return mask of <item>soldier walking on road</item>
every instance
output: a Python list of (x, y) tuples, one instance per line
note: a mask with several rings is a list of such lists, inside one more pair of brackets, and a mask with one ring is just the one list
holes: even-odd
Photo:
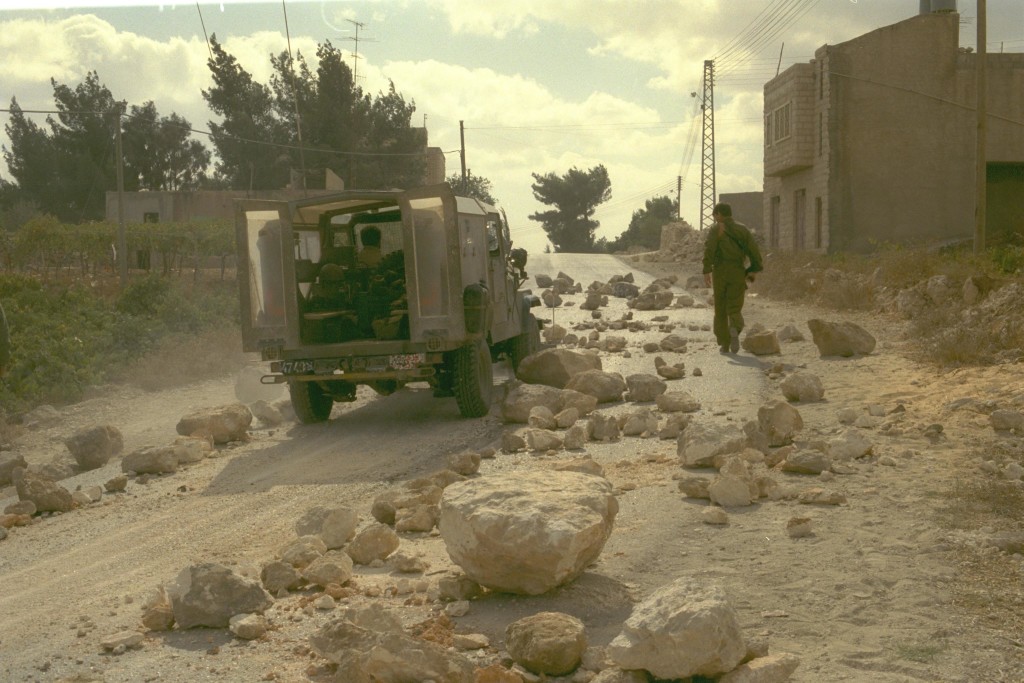
[(721, 353), (739, 352), (739, 334), (744, 326), (742, 310), (747, 282), (753, 282), (755, 273), (762, 271), (762, 260), (758, 246), (751, 232), (745, 225), (735, 222), (732, 217), (732, 210), (730, 204), (720, 203), (714, 207), (713, 214), (716, 224), (707, 235), (703, 260), (703, 273), (706, 286), (713, 286), (714, 302), (714, 322), (713, 329)]

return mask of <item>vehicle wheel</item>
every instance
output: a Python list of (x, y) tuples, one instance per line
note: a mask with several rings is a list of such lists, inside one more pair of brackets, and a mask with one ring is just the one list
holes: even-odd
[(465, 417), (482, 417), (489, 412), (492, 397), (493, 371), (491, 355), (486, 340), (481, 339), (455, 351), (453, 360), (454, 382), (454, 393), (461, 414)]
[(333, 405), (333, 400), (316, 382), (289, 382), (289, 391), (292, 405), (298, 419), (303, 424), (312, 424), (326, 421), (330, 416)]
[(521, 362), (524, 358), (537, 352), (540, 347), (540, 337), (539, 328), (535, 317), (531, 312), (525, 321), (526, 331), (510, 340), (508, 356), (513, 373), (516, 373)]

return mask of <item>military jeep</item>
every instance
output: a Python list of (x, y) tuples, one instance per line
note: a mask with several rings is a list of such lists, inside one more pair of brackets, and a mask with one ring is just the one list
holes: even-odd
[(235, 208), (243, 347), (270, 362), (270, 373), (262, 378), (263, 383), (287, 383), (296, 415), (303, 424), (327, 421), (335, 401), (354, 401), (357, 385), (366, 385), (385, 396), (412, 382), (427, 382), (437, 397), (453, 396), (463, 417), (480, 417), (490, 410), (494, 362), (505, 356), (515, 371), (521, 359), (538, 349), (540, 324), (530, 309), (541, 302), (528, 290), (519, 290), (525, 280), (526, 251), (513, 248), (506, 219), (496, 208), (472, 198), (455, 196), (447, 183), (405, 191), (348, 191), (291, 201), (237, 200)]

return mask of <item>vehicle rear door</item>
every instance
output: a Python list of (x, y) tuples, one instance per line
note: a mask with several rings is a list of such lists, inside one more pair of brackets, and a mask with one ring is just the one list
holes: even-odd
[(265, 360), (279, 357), (282, 348), (298, 346), (298, 315), (293, 253), (294, 247), (287, 202), (255, 200), (241, 200), (235, 204), (236, 239), (238, 258), (238, 277), (241, 309), (240, 316), (244, 351), (261, 351)]
[(400, 195), (405, 246), (412, 252), (405, 259), (407, 283), (411, 342), (425, 342), (429, 350), (440, 350), (448, 340), (458, 340), (465, 336), (462, 302), (456, 199), (446, 183), (415, 189)]

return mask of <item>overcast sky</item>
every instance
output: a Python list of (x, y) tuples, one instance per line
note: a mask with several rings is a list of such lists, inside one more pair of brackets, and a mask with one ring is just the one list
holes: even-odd
[[(700, 174), (699, 116), (691, 93), (700, 89), (704, 59), (719, 58), (723, 67), (715, 86), (717, 192), (759, 191), (762, 186), (762, 85), (781, 67), (810, 60), (817, 46), (841, 42), (918, 14), (919, 0), (310, 0), (251, 2), (64, 1), (0, 0), (0, 107), (6, 108), (14, 96), (23, 109), (53, 109), (51, 78), (74, 88), (93, 69), (116, 98), (138, 105), (152, 99), (163, 117), (177, 112), (205, 131), (211, 118), (200, 91), (211, 84), (203, 25), (259, 82), (269, 82), (270, 55), (286, 50), (285, 8), (292, 46), (314, 65), (316, 44), (328, 40), (345, 51), (355, 50), (355, 22), (359, 22), (358, 83), (371, 94), (386, 89), (388, 78), (417, 108), (413, 123), (428, 126), (430, 144), (445, 150), (448, 174), (459, 172), (459, 120), (464, 120), (468, 168), (493, 182), (494, 195), (508, 213), (516, 244), (538, 251), (547, 243), (544, 232), (527, 216), (544, 208), (531, 195), (532, 174), (606, 165), (612, 182), (612, 199), (598, 209), (599, 235), (613, 240), (647, 198), (676, 193), (677, 177), (682, 176), (682, 214), (690, 224), (698, 223)], [(1024, 51), (1024, 1), (988, 0), (988, 50)], [(977, 0), (960, 0), (962, 47), (975, 46)]]

